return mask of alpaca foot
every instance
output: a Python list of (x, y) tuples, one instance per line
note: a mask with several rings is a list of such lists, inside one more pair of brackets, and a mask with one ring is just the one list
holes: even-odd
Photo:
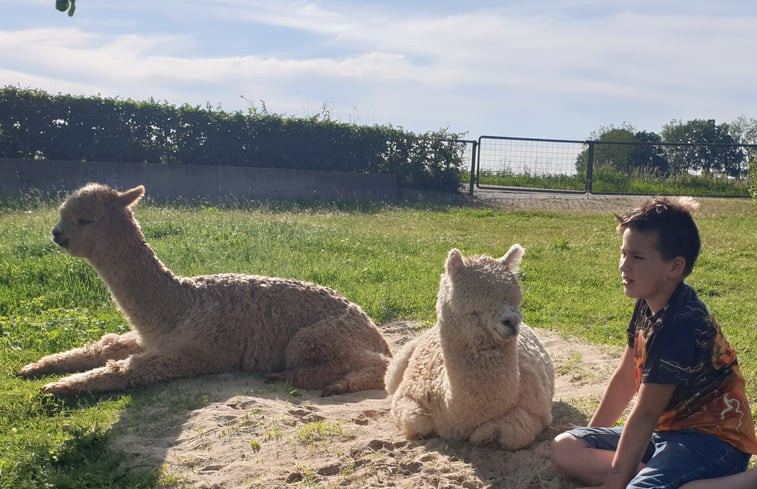
[(39, 377), (59, 371), (58, 364), (47, 357), (44, 357), (38, 361), (26, 365), (19, 370), (19, 376), (26, 377)]
[(536, 436), (541, 430), (537, 429), (535, 420), (529, 416), (517, 411), (496, 420), (484, 424), (480, 426), (469, 436), (469, 440), (473, 445), (482, 446), (495, 446), (507, 450), (519, 450), (527, 447), (535, 440)]
[(20, 369), (18, 375), (24, 377), (34, 377), (43, 375), (45, 372), (45, 368), (38, 363), (40, 362), (35, 362), (26, 365)]
[[(140, 382), (134, 382), (134, 371), (127, 371), (125, 361), (111, 361), (107, 366), (67, 376), (56, 381), (43, 386), (42, 391), (59, 396), (69, 396), (121, 390), (139, 383), (148, 383), (144, 381)], [(153, 378), (153, 382), (161, 379)]]
[(334, 383), (324, 388), (321, 394), (321, 397), (328, 397), (334, 395), (344, 394), (350, 392), (346, 386), (341, 383)]
[(70, 384), (63, 382), (59, 381), (46, 384), (41, 389), (42, 393), (51, 394), (57, 396), (70, 396), (82, 393), (74, 389)]

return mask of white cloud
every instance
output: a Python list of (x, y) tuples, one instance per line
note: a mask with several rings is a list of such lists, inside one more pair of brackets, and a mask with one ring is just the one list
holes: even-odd
[[(134, 19), (106, 18), (103, 22), (133, 26), (109, 35), (84, 16), (79, 23), (60, 22), (66, 27), (0, 31), (0, 64), (4, 82), (63, 87), (55, 90), (143, 99), (154, 97), (176, 103), (221, 103), (226, 109), (247, 108), (240, 96), (265, 101), (270, 110), (293, 114), (313, 114), (326, 102), (334, 114), (418, 128), (432, 129), (449, 125), (454, 129), (487, 132), (519, 118), (523, 127), (566, 127), (563, 132), (578, 131), (580, 137), (600, 126), (627, 121), (657, 131), (661, 124), (677, 117), (733, 117), (756, 109), (754, 99), (729, 100), (735, 86), (745, 93), (757, 74), (757, 65), (748, 61), (757, 45), (754, 16), (687, 14), (686, 8), (661, 16), (646, 2), (624, 11), (591, 2), (510, 2), (506, 8), (466, 9), (466, 5), (456, 4), (456, 11), (444, 13), (443, 7), (419, 11), (371, 3), (229, 1), (135, 4), (146, 20), (159, 11), (169, 16), (159, 22), (177, 21), (178, 26), (160, 24), (140, 33)], [(306, 32), (309, 44), (277, 49), (277, 38), (265, 39), (265, 46), (206, 51), (204, 35), (224, 37), (224, 29), (263, 29), (272, 36)], [(569, 9), (588, 5), (597, 13), (578, 15)], [(574, 129), (573, 121), (594, 127)], [(691, 5), (701, 13), (707, 2)], [(291, 30), (275, 35), (281, 27)]]
[[(657, 91), (668, 91), (671, 85), (704, 86), (721, 83), (723, 78), (754, 76), (757, 67), (729, 54), (735, 50), (745, 52), (757, 44), (757, 30), (753, 29), (754, 19), (734, 17), (688, 16), (684, 15), (666, 16), (622, 12), (600, 17), (574, 17), (569, 19), (558, 14), (531, 16), (509, 14), (507, 9), (473, 11), (468, 13), (435, 17), (431, 11), (423, 16), (397, 17), (358, 5), (347, 11), (329, 11), (322, 4), (299, 2), (279, 4), (272, 8), (267, 2), (259, 2), (251, 9), (246, 1), (243, 9), (239, 3), (225, 2), (236, 17), (320, 33), (326, 42), (355, 50), (352, 59), (363, 59), (376, 53), (403, 60), (402, 66), (378, 64), (376, 68), (396, 71), (396, 77), (433, 84), (513, 86), (570, 93), (574, 92), (647, 96)], [(340, 66), (349, 66), (349, 60), (341, 60)]]

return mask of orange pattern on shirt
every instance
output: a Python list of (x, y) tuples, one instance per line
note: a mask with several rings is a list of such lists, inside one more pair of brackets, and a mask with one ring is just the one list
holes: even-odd
[[(757, 454), (757, 441), (754, 424), (745, 391), (745, 382), (736, 361), (736, 353), (721, 333), (720, 328), (716, 321), (710, 316), (709, 323), (716, 331), (712, 360), (715, 367), (725, 373), (714, 385), (710, 384), (699, 390), (692, 396), (663, 413), (656, 424), (656, 430), (663, 431), (694, 429), (714, 435), (745, 453)], [(640, 386), (646, 360), (646, 337), (644, 328), (637, 328), (634, 345), (635, 377), (637, 393)], [(645, 332), (651, 335), (653, 327)]]

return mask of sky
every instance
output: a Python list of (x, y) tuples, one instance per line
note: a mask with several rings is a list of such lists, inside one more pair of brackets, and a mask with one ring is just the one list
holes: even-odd
[(742, 116), (757, 118), (757, 3), (750, 0), (688, 1), (538, 0), (490, 1), (367, 0), (339, 1), (145, 0), (115, 1), (78, 0), (74, 17), (55, 10), (55, 0), (0, 0), (0, 84), (67, 94), (165, 102), (175, 105), (211, 106), (227, 111), (264, 111), (294, 117), (326, 116), (338, 121), (363, 125), (387, 125), (419, 133), (444, 129), (472, 140), (482, 135), (584, 140), (603, 128), (631, 125), (634, 129), (658, 132), (673, 120), (713, 119), (727, 124)]

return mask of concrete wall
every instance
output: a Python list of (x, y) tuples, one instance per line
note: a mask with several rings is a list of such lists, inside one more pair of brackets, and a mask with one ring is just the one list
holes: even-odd
[(0, 193), (16, 193), (31, 189), (46, 191), (71, 191), (89, 182), (104, 183), (122, 190), (141, 184), (145, 185), (149, 197), (159, 200), (180, 198), (190, 200), (200, 199), (213, 202), (228, 197), (259, 200), (274, 199), (300, 199), (317, 198), (329, 200), (392, 200), (398, 197), (396, 176), (286, 169), (274, 169), (222, 166), (194, 165), (154, 165), (127, 163), (0, 159)]

